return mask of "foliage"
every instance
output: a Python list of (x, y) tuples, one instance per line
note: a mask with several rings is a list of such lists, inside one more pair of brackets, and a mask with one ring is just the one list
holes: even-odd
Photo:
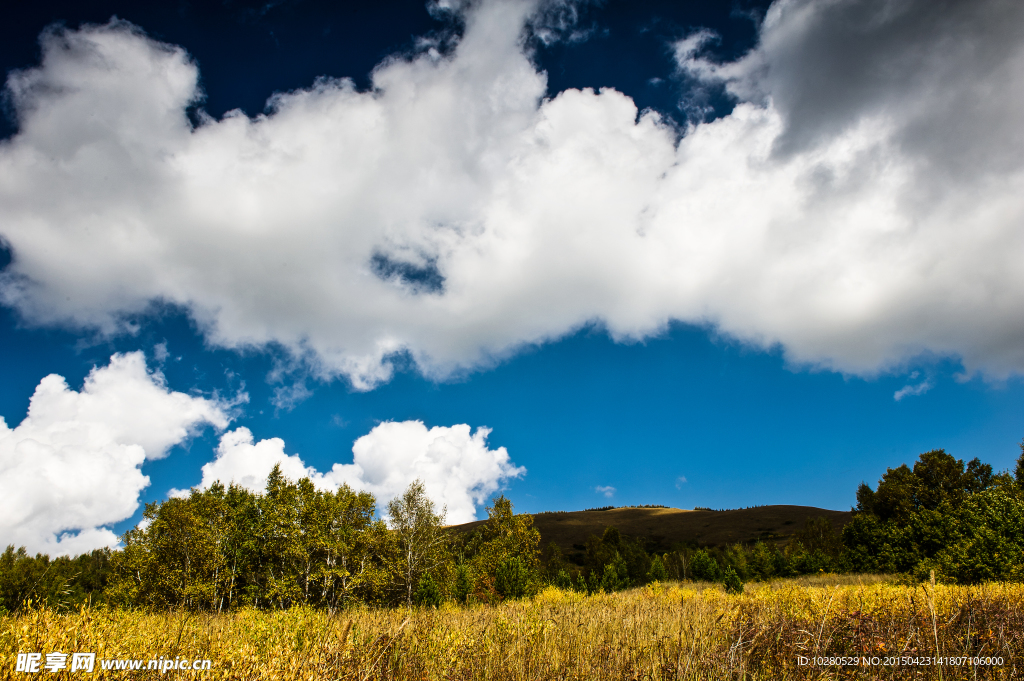
[(492, 604), (536, 595), (547, 585), (582, 593), (611, 593), (669, 580), (719, 581), (734, 592), (746, 582), (765, 582), (785, 577), (842, 572), (901, 573), (925, 580), (934, 571), (941, 582), (971, 584), (991, 580), (1024, 580), (1024, 442), (1013, 477), (975, 459), (965, 464), (941, 450), (926, 451), (914, 465), (887, 469), (875, 489), (863, 483), (857, 491), (858, 509), (840, 535), (827, 518), (812, 518), (788, 540), (717, 546), (676, 545), (670, 552), (609, 527), (566, 556), (553, 541), (540, 553), (538, 532), (530, 515), (515, 515), (511, 501), (500, 495), (487, 510), (489, 519), (473, 533), (452, 532), (442, 526), (444, 511), (437, 513), (418, 480), (387, 506), (391, 527), (375, 516), (374, 496), (343, 487), (334, 493), (316, 489), (308, 479), (290, 483), (275, 467), (262, 494), (219, 484), (145, 507), (144, 521), (123, 536), (123, 551), (102, 550), (74, 558), (34, 556), (12, 546), (0, 557), (0, 612), (14, 612), (33, 604), (57, 608), (106, 603), (163, 610), (178, 608), (219, 612), (249, 606), (267, 610), (309, 605), (335, 611), (350, 604), (439, 606), (445, 602)]
[(489, 602), (496, 599), (517, 598), (536, 593), (541, 585), (540, 534), (533, 526), (533, 517), (527, 514), (516, 515), (511, 501), (501, 494), (488, 509), (488, 520), (480, 529), (461, 539), (463, 551), (469, 561), (475, 576), (474, 595), (477, 601)]
[(717, 581), (720, 575), (720, 569), (717, 560), (705, 550), (702, 549), (695, 552), (690, 560), (690, 571), (693, 579), (705, 581)]
[(455, 568), (455, 578), (452, 592), (452, 596), (457, 603), (466, 603), (473, 590), (473, 573), (470, 565), (460, 561)]
[[(935, 554), (934, 563), (942, 577), (955, 583), (970, 584), (996, 580), (1009, 580), (1024, 581), (1024, 500), (1003, 490), (989, 490), (972, 496), (954, 512), (951, 508), (944, 516), (943, 528), (945, 535), (942, 548)], [(930, 567), (926, 562), (921, 571)]]
[(743, 593), (744, 589), (744, 584), (743, 582), (732, 567), (726, 567), (722, 573), (722, 582), (725, 589), (726, 593), (735, 594)]
[(440, 589), (434, 580), (430, 573), (423, 573), (419, 579), (417, 587), (414, 596), (414, 600), (417, 605), (432, 607), (440, 606), (444, 599)]
[(495, 590), (505, 599), (517, 599), (525, 597), (530, 589), (531, 575), (522, 556), (512, 556), (502, 561), (497, 567), (494, 582)]
[(65, 557), (50, 558), (44, 555), (29, 556), (23, 547), (16, 550), (14, 546), (8, 546), (4, 553), (0, 555), (0, 611), (14, 612), (24, 607), (29, 601), (59, 609), (76, 607), (90, 603), (100, 604), (105, 602), (105, 591), (109, 574), (110, 549), (100, 549), (73, 558)]
[(863, 483), (857, 493), (858, 505), (854, 519), (843, 529), (844, 567), (859, 572), (902, 572), (926, 578), (934, 569), (943, 580), (968, 584), (994, 579), (1024, 579), (1024, 496), (1019, 485), (1005, 473), (993, 475), (991, 467), (975, 459), (966, 465), (940, 449), (923, 453), (912, 469), (905, 465), (886, 471), (874, 492)]
[(345, 485), (334, 493), (315, 489), (307, 478), (294, 484), (284, 478), (276, 466), (268, 479), (266, 494), (258, 495), (240, 487), (215, 484), (205, 491), (193, 490), (188, 498), (175, 498), (147, 505), (143, 523), (123, 535), (124, 550), (112, 554), (111, 599), (122, 604), (155, 608), (184, 607), (188, 609), (221, 610), (245, 605), (284, 608), (300, 603), (336, 609), (354, 600), (375, 602), (388, 601), (387, 587), (395, 570), (396, 543), (380, 519), (376, 519), (372, 494), (354, 492)]
[(662, 582), (668, 580), (668, 574), (663, 560), (660, 556), (656, 556), (651, 560), (650, 577), (651, 581), (658, 582)]
[(608, 593), (621, 590), (627, 588), (630, 584), (630, 579), (628, 567), (625, 561), (619, 553), (616, 553), (611, 561), (605, 565), (600, 582), (600, 589)]
[(400, 556), (397, 577), (407, 605), (412, 605), (414, 590), (425, 573), (436, 568), (449, 559), (448, 546), (448, 534), (442, 530), (444, 510), (439, 514), (435, 513), (433, 502), (427, 497), (423, 483), (417, 480), (399, 497), (388, 503), (388, 510), (392, 532)]
[(965, 466), (962, 460), (956, 459), (941, 449), (922, 453), (912, 470), (904, 464), (895, 469), (889, 468), (882, 477), (875, 492), (863, 482), (857, 492), (858, 511), (872, 513), (883, 521), (907, 522), (917, 512), (923, 510), (937, 510), (943, 503), (955, 507), (961, 503), (970, 495), (990, 487), (993, 478), (992, 467), (975, 458)]

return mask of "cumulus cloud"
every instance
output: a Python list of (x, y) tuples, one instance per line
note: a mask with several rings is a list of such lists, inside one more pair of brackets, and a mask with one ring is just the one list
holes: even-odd
[(139, 470), (144, 461), (161, 458), (205, 424), (224, 429), (229, 420), (224, 403), (169, 390), (160, 372), (148, 373), (143, 352), (113, 355), (108, 366), (92, 369), (80, 391), (71, 390), (63, 377), (53, 374), (42, 379), (32, 397), (26, 418), (12, 430), (0, 417), (0, 545), (25, 545), (31, 553), (74, 554), (119, 542), (108, 526), (131, 516), (137, 508), (139, 492), (149, 485), (149, 478)]
[[(227, 484), (234, 483), (255, 492), (263, 492), (266, 487), (267, 477), (275, 465), (280, 466), (281, 474), (294, 481), (307, 477), (311, 478), (321, 487), (334, 487), (329, 483), (325, 483), (321, 475), (312, 467), (307, 467), (299, 456), (286, 454), (284, 441), (280, 438), (263, 439), (256, 443), (252, 433), (248, 428), (240, 427), (224, 434), (221, 438), (213, 460), (202, 467), (202, 480), (199, 487), (204, 490), (217, 481)], [(169, 496), (188, 496), (188, 491), (172, 490)]]
[(1001, 377), (1024, 369), (1024, 274), (1024, 129), (1017, 123), (1024, 104), (1024, 4), (998, 0), (778, 0), (767, 13), (756, 48), (736, 62), (719, 63), (703, 55), (712, 36), (699, 32), (677, 45), (678, 69), (701, 87), (724, 87), (738, 102), (731, 115), (689, 127), (682, 138), (654, 112), (638, 112), (631, 98), (612, 90), (568, 90), (545, 99), (546, 79), (532, 64), (523, 30), (550, 12), (549, 5), (523, 0), (446, 4), (465, 14), (465, 32), (450, 55), (425, 44), (417, 55), (387, 59), (374, 70), (372, 90), (360, 93), (348, 79), (327, 79), (271, 99), (270, 113), (250, 118), (236, 111), (192, 127), (184, 111), (199, 99), (198, 69), (183, 49), (158, 43), (125, 22), (43, 34), (41, 65), (10, 75), (8, 89), (20, 132), (0, 147), (0, 232), (15, 256), (0, 282), (3, 299), (34, 324), (71, 324), (116, 333), (126, 317), (162, 300), (187, 307), (213, 345), (284, 347), (328, 376), (344, 374), (360, 389), (389, 379), (393, 353), (406, 352), (432, 377), (494, 361), (526, 343), (544, 342), (596, 322), (617, 339), (658, 334), (671, 319), (715, 326), (719, 332), (767, 347), (780, 343), (790, 360), (866, 375), (900, 365), (923, 352), (960, 357), (967, 369)]
[(594, 488), (597, 493), (603, 494), (607, 498), (612, 498), (616, 492), (616, 488), (612, 486), (597, 486)]
[(227, 433), (222, 437), (213, 461), (203, 466), (200, 488), (207, 488), (216, 481), (236, 483), (256, 492), (264, 491), (267, 477), (275, 465), (280, 465), (282, 474), (293, 481), (307, 476), (320, 489), (336, 490), (342, 484), (374, 494), (380, 508), (399, 495), (416, 479), (423, 481), (426, 493), (440, 510), (447, 508), (447, 523), (456, 524), (476, 520), (476, 509), (507, 480), (524, 475), (527, 469), (513, 465), (505, 448), (489, 449), (486, 441), (491, 429), (480, 427), (474, 433), (467, 424), (428, 428), (420, 421), (383, 422), (353, 444), (353, 464), (335, 464), (330, 471), (322, 473), (304, 463), (298, 454), (286, 454), (284, 441), (276, 438), (255, 442), (252, 433), (244, 427)]

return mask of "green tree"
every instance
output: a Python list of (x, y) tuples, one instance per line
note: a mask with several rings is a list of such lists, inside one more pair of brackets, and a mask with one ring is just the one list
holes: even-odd
[(877, 491), (859, 490), (857, 512), (842, 534), (845, 549), (840, 560), (849, 570), (910, 573), (922, 577), (934, 569), (947, 580), (968, 583), (991, 579), (1016, 578), (1024, 568), (1021, 544), (1020, 506), (1024, 499), (1007, 473), (993, 474), (991, 466), (974, 459), (965, 465), (942, 450), (932, 450), (921, 455), (912, 470), (906, 466), (888, 470), (879, 482)]
[(477, 581), (476, 588), (482, 595), (488, 592), (488, 585), (492, 585), (499, 596), (504, 597), (498, 582), (499, 568), (509, 575), (513, 559), (518, 559), (516, 573), (526, 575), (525, 595), (535, 592), (541, 583), (539, 546), (540, 538), (539, 531), (533, 527), (533, 517), (528, 514), (515, 514), (512, 502), (503, 495), (493, 499), (492, 506), (487, 508), (488, 519), (481, 528), (470, 537), (467, 544)]
[(877, 490), (873, 491), (863, 483), (857, 493), (858, 511), (873, 513), (883, 521), (893, 520), (906, 521), (915, 512), (922, 509), (935, 510), (945, 501), (953, 505), (962, 503), (967, 496), (987, 488), (993, 483), (992, 466), (982, 463), (976, 458), (966, 464), (939, 449), (922, 453), (912, 469), (905, 465), (888, 469), (879, 482)]
[(457, 563), (455, 570), (455, 581), (453, 591), (453, 596), (456, 601), (460, 603), (467, 603), (469, 597), (473, 590), (473, 572), (471, 566), (465, 562), (461, 561)]
[(727, 567), (723, 570), (722, 577), (722, 581), (727, 593), (736, 594), (743, 593), (744, 589), (744, 585), (743, 582), (732, 567)]
[(59, 609), (76, 607), (86, 603), (100, 604), (106, 602), (105, 592), (110, 572), (109, 562), (112, 552), (108, 549), (99, 549), (73, 558), (63, 556), (52, 559), (48, 556), (41, 554), (29, 556), (24, 547), (9, 546), (0, 557), (0, 612), (13, 612), (24, 606), (28, 601)]
[(1024, 490), (1024, 441), (1022, 441), (1019, 446), (1021, 451), (1021, 454), (1016, 461), (1016, 465), (1014, 471), (1014, 477), (1015, 481), (1020, 488)]
[(627, 588), (630, 584), (628, 567), (625, 561), (617, 551), (612, 560), (604, 566), (601, 578), (600, 588), (609, 593)]
[(409, 607), (413, 604), (414, 591), (422, 575), (440, 565), (447, 557), (448, 536), (442, 529), (444, 509), (439, 514), (435, 512), (433, 502), (427, 497), (422, 481), (416, 479), (403, 494), (390, 502), (387, 507), (392, 533), (397, 543), (398, 557), (397, 574), (404, 600)]
[(368, 493), (356, 493), (346, 486), (334, 492), (316, 489), (308, 478), (292, 483), (275, 468), (268, 477), (266, 492), (258, 495), (233, 484), (226, 489), (218, 482), (206, 490), (193, 489), (188, 497), (147, 505), (144, 522), (124, 535), (125, 550), (114, 554), (110, 593), (119, 603), (160, 608), (175, 606), (219, 611), (242, 605), (283, 608), (302, 603), (335, 609), (355, 599), (371, 602), (381, 599), (392, 578), (385, 556), (392, 541), (384, 523), (375, 517), (375, 500)]
[(1004, 490), (988, 490), (971, 496), (962, 505), (943, 509), (944, 530), (943, 545), (935, 554), (934, 560), (924, 565), (922, 571), (934, 565), (946, 580), (964, 584), (995, 580), (1024, 581), (1024, 500)]
[(651, 560), (650, 577), (651, 581), (660, 582), (665, 582), (668, 578), (668, 573), (663, 560), (661, 556), (656, 556)]
[(414, 598), (417, 605), (432, 607), (438, 607), (443, 601), (443, 596), (432, 575), (428, 572), (420, 576)]
[(689, 569), (692, 579), (700, 581), (717, 581), (720, 576), (720, 571), (719, 566), (715, 558), (708, 553), (705, 549), (698, 549), (690, 558), (689, 565)]
[(191, 609), (205, 609), (215, 606), (220, 592), (225, 566), (221, 545), (226, 528), (221, 494), (222, 488), (202, 493), (194, 493), (188, 498), (172, 498), (162, 503), (147, 504), (142, 525), (131, 530), (122, 537), (125, 549), (113, 557), (112, 566), (114, 573), (112, 591), (121, 602), (158, 608), (181, 606)]
[(583, 572), (582, 571), (577, 574), (577, 581), (575, 587), (575, 591), (586, 594), (590, 592), (590, 590), (587, 583)]
[(497, 567), (494, 582), (495, 590), (505, 599), (520, 599), (527, 595), (530, 589), (531, 575), (522, 557), (518, 556), (511, 556), (502, 561)]

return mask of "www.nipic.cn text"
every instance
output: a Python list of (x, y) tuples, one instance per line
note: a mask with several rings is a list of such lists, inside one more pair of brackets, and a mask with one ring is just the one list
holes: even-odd
[(186, 670), (211, 670), (211, 661), (206, 659), (194, 659), (177, 657), (171, 658), (162, 656), (149, 659), (96, 659), (96, 653), (75, 653), (67, 654), (59, 651), (48, 653), (21, 653), (17, 655), (15, 671), (25, 673), (56, 672), (67, 669), (72, 672), (92, 673), (98, 668), (102, 670), (158, 670), (162, 675), (169, 671)]

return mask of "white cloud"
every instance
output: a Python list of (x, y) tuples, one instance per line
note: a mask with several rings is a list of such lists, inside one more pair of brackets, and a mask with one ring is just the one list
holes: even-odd
[(1024, 249), (1024, 40), (1024, 4), (992, 0), (963, 3), (928, 0), (778, 0), (767, 14), (756, 49), (739, 61), (722, 65), (700, 56), (708, 34), (683, 40), (677, 51), (681, 70), (705, 87), (725, 86), (740, 102), (729, 116), (691, 127), (683, 138), (617, 91), (566, 91), (544, 100), (546, 78), (532, 66), (521, 32), (536, 9), (526, 0), (491, 0), (466, 6), (466, 32), (451, 58), (427, 48), (416, 57), (387, 59), (374, 71), (372, 92), (357, 92), (348, 80), (322, 80), (306, 89), (274, 96), (271, 113), (250, 119), (236, 112), (191, 129), (184, 109), (198, 97), (198, 71), (183, 50), (154, 42), (123, 22), (46, 35), (41, 67), (12, 74), (8, 83), (20, 133), (0, 148), (0, 234), (12, 245), (14, 260), (3, 275), (2, 298), (36, 324), (70, 324), (116, 332), (124, 317), (159, 299), (188, 307), (211, 343), (226, 347), (281, 345), (327, 375), (345, 374), (361, 389), (390, 378), (389, 353), (407, 351), (430, 376), (493, 361), (525, 343), (543, 342), (597, 321), (618, 339), (659, 333), (670, 319), (712, 324), (721, 332), (765, 347), (780, 343), (792, 361), (868, 374), (896, 366), (923, 352), (962, 357), (967, 370), (1001, 376), (1024, 370), (1024, 285), (1018, 256)]
[(274, 387), (273, 396), (270, 400), (277, 410), (289, 411), (293, 410), (298, 404), (307, 399), (312, 395), (312, 391), (308, 388), (304, 380), (300, 380), (290, 385)]
[(153, 353), (154, 361), (158, 364), (162, 364), (169, 358), (169, 353), (166, 341), (153, 345)]
[[(308, 476), (322, 487), (333, 487), (324, 483), (321, 475), (314, 469), (305, 465), (299, 456), (286, 454), (284, 441), (278, 437), (256, 441), (248, 428), (240, 427), (223, 435), (216, 451), (215, 459), (202, 467), (202, 481), (199, 486), (204, 489), (216, 481), (227, 484), (232, 482), (255, 492), (264, 492), (266, 485), (267, 477), (275, 465), (279, 465), (284, 476), (294, 481)], [(172, 490), (172, 495), (187, 495), (187, 491)]]
[(909, 384), (896, 391), (893, 396), (895, 401), (901, 401), (904, 397), (911, 396), (917, 396), (923, 394), (928, 391), (934, 386), (930, 379), (927, 379), (916, 385), (911, 385)]
[(427, 429), (421, 421), (384, 422), (356, 441), (353, 447), (353, 464), (336, 464), (324, 474), (306, 465), (298, 455), (285, 453), (285, 443), (278, 438), (255, 442), (252, 434), (247, 428), (239, 428), (222, 436), (215, 460), (203, 466), (201, 488), (208, 488), (214, 481), (234, 482), (257, 492), (264, 491), (267, 476), (275, 465), (280, 465), (282, 474), (293, 481), (307, 476), (319, 488), (335, 490), (342, 484), (374, 494), (380, 508), (399, 495), (416, 479), (422, 480), (428, 495), (435, 503), (438, 511), (447, 507), (447, 523), (457, 524), (476, 520), (476, 509), (507, 480), (524, 475), (527, 469), (513, 465), (505, 448), (489, 449), (486, 441), (491, 429), (480, 427), (474, 432), (465, 424)]
[(684, 476), (678, 476), (676, 480), (675, 485), (677, 489), (681, 489), (683, 484), (687, 483), (687, 478)]
[(0, 417), (0, 545), (25, 545), (31, 553), (74, 554), (116, 544), (118, 539), (106, 526), (130, 517), (138, 507), (138, 495), (150, 482), (140, 469), (144, 461), (161, 458), (206, 423), (224, 429), (229, 420), (222, 403), (169, 390), (160, 372), (148, 373), (143, 352), (113, 355), (108, 366), (91, 370), (80, 392), (71, 390), (63, 378), (55, 374), (43, 378), (33, 394), (26, 418), (12, 430)]
[(594, 488), (597, 493), (603, 494), (607, 498), (612, 498), (616, 492), (616, 488), (612, 486), (597, 486)]

